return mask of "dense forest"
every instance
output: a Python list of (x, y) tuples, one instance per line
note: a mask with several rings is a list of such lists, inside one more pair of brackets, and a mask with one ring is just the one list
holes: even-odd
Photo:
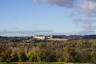
[(96, 40), (71, 40), (67, 41), (57, 41), (43, 42), (23, 43), (14, 43), (16, 42), (12, 43), (14, 42), (6, 43), (0, 43), (0, 62), (80, 62), (85, 63), (92, 62), (96, 62)]

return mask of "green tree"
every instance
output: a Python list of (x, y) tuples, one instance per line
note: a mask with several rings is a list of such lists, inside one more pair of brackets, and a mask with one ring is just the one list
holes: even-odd
[(91, 61), (96, 63), (96, 51), (92, 51), (92, 56)]

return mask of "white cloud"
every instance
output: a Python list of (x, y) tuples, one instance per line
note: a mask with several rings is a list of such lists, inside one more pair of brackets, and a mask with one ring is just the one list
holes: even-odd
[(83, 2), (80, 7), (79, 10), (81, 13), (84, 13), (88, 15), (95, 16), (93, 13), (96, 13), (96, 0), (87, 0)]

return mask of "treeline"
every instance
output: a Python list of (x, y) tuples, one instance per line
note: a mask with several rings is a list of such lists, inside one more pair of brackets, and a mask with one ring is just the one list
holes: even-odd
[(62, 41), (46, 42), (25, 43), (0, 43), (0, 62), (81, 62), (85, 63), (92, 62), (96, 62), (96, 40), (72, 40), (70, 41), (64, 41), (66, 42)]

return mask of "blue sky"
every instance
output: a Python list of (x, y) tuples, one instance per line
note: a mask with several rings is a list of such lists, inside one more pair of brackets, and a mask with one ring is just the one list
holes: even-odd
[(59, 33), (66, 33), (77, 32), (81, 30), (81, 27), (77, 25), (76, 24), (75, 22), (74, 24), (74, 20), (75, 16), (77, 18), (82, 18), (82, 15), (78, 14), (80, 15), (74, 16), (70, 16), (71, 13), (74, 12), (73, 8), (64, 7), (62, 6), (52, 5), (44, 3), (33, 2), (32, 0), (0, 0), (0, 28), (1, 32), (3, 30), (10, 30), (8, 31), (13, 30), (11, 31), (18, 30), (22, 30), (20, 31), (25, 30), (49, 30)]

